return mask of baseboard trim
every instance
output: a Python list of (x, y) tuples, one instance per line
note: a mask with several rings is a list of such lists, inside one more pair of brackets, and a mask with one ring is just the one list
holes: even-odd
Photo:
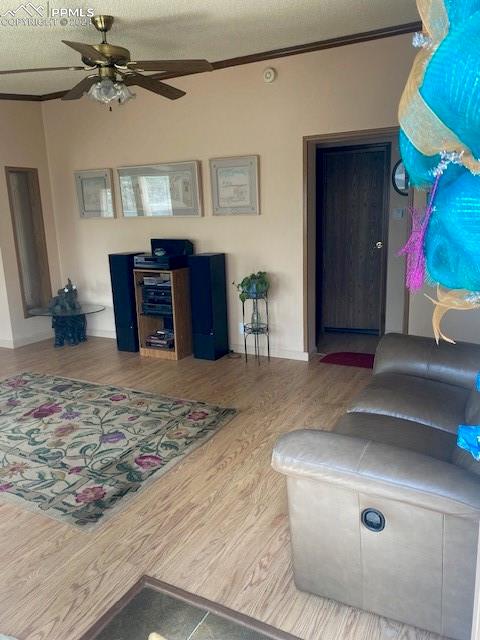
[(87, 327), (87, 334), (88, 336), (105, 338), (112, 339), (116, 340), (116, 334), (115, 330), (106, 330), (91, 328)]
[[(48, 339), (52, 339), (53, 335), (51, 331), (40, 334), (10, 341), (8, 340), (0, 340), (0, 348), (14, 349)], [(272, 358), (277, 358), (288, 359), (308, 362), (311, 356), (308, 352), (297, 351), (281, 349), (272, 349), (270, 354)], [(115, 330), (107, 330), (88, 328), (87, 331), (88, 336), (106, 338), (116, 340), (116, 334)], [(230, 348), (235, 352), (243, 355), (244, 351), (243, 344), (231, 344)], [(253, 356), (254, 352), (253, 345), (249, 345), (247, 351), (249, 355)], [(260, 354), (266, 357), (266, 350), (262, 349)]]
[[(288, 359), (302, 361), (309, 361), (309, 356), (308, 352), (297, 351), (281, 349), (271, 349), (270, 357), (277, 358)], [(244, 354), (244, 344), (231, 344), (230, 348), (236, 353)], [(253, 345), (247, 345), (247, 351), (248, 355), (254, 355), (254, 350)], [(265, 357), (267, 354), (266, 349), (261, 348), (260, 355)]]
[[(281, 349), (271, 349), (271, 357), (276, 358), (289, 359), (303, 361), (307, 361), (311, 358), (307, 352), (305, 352)], [(115, 330), (96, 329), (96, 328), (87, 327), (87, 332), (88, 336), (106, 338), (116, 340), (116, 334)], [(244, 354), (244, 349), (243, 344), (237, 343), (239, 344), (230, 344), (230, 348), (236, 353)], [(254, 355), (253, 345), (248, 345), (248, 355)], [(261, 355), (266, 357), (266, 349), (261, 348)]]
[(23, 337), (24, 338), (13, 339), (13, 346), (9, 348), (18, 348), (53, 338), (53, 333), (50, 329), (50, 331), (45, 331), (36, 335)]
[[(25, 346), (46, 340), (53, 339), (53, 332), (50, 331), (39, 334), (18, 339), (10, 340), (0, 340), (0, 348), (13, 349), (19, 348)], [(89, 336), (107, 338), (116, 340), (116, 332), (113, 330), (104, 330), (90, 329), (86, 332)]]

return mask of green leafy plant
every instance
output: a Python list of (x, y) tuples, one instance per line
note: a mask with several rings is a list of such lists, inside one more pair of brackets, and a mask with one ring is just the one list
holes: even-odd
[(244, 302), (248, 299), (262, 297), (268, 291), (270, 284), (266, 271), (259, 271), (259, 272), (250, 274), (249, 276), (244, 277), (240, 283), (236, 285), (238, 291), (240, 292), (239, 297), (242, 302)]

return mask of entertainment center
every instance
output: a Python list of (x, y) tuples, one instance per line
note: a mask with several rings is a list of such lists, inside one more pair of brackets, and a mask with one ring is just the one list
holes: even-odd
[(138, 352), (143, 356), (172, 360), (179, 360), (193, 354), (197, 358), (215, 360), (229, 353), (225, 254), (212, 253), (194, 254), (193, 245), (189, 240), (177, 240), (151, 239), (151, 254), (134, 252), (110, 254), (109, 259), (118, 350)]

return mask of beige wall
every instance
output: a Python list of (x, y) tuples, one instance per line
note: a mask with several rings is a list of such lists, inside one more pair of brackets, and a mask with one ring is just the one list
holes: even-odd
[(29, 167), (38, 169), (47, 241), (47, 245), (51, 276), (53, 286), (59, 286), (59, 266), (55, 227), (52, 206), (42, 114), (40, 104), (14, 101), (0, 101), (0, 248), (2, 265), (0, 271), (0, 345), (8, 347), (19, 346), (51, 335), (48, 319), (42, 318), (24, 318), (19, 279), (7, 191), (4, 166)]
[[(272, 348), (275, 355), (305, 358), (303, 342), (303, 269), (302, 265), (303, 189), (302, 136), (307, 135), (391, 126), (397, 123), (397, 104), (414, 55), (410, 35), (276, 60), (268, 63), (278, 70), (278, 79), (271, 85), (263, 83), (262, 72), (267, 63), (257, 63), (173, 81), (188, 92), (188, 96), (172, 103), (138, 88), (136, 101), (112, 110), (85, 100), (69, 103), (57, 101), (43, 103), (43, 109), (63, 279), (70, 275), (77, 283), (84, 298), (111, 306), (107, 253), (114, 251), (147, 249), (149, 237), (185, 237), (194, 241), (197, 251), (225, 251), (228, 256), (228, 282), (237, 281), (250, 272), (265, 268), (271, 275), (273, 284), (271, 295)], [(202, 160), (205, 217), (201, 219), (150, 219), (80, 220), (76, 209), (73, 170), (184, 160)], [(256, 217), (212, 217), (211, 212), (208, 158), (244, 154), (260, 154), (262, 215)], [(234, 288), (229, 283), (230, 340), (233, 347), (242, 343), (239, 331), (240, 305)], [(91, 331), (113, 336), (113, 317), (110, 309), (90, 320)]]
[[(480, 344), (480, 310), (459, 311), (453, 310), (447, 313), (442, 322), (441, 327), (444, 334), (456, 341), (466, 341)], [(425, 293), (436, 300), (436, 289), (425, 285), (422, 291), (411, 296), (409, 324), (409, 333), (416, 335), (421, 335), (431, 337), (433, 336), (432, 325), (432, 320), (433, 304), (425, 297)]]
[(0, 248), (0, 347), (13, 347), (13, 337), (10, 317), (7, 294), (2, 252)]
[[(403, 332), (405, 323), (405, 304), (406, 300), (405, 277), (405, 259), (398, 257), (398, 252), (404, 245), (407, 239), (410, 225), (408, 210), (408, 197), (400, 195), (394, 188), (391, 181), (390, 193), (389, 216), (387, 275), (386, 309), (385, 332)], [(398, 143), (392, 145), (391, 164), (391, 170), (400, 158)]]
[[(34, 341), (51, 333), (47, 319), (24, 319), (4, 174), (4, 165), (37, 167), (39, 171), (52, 281), (55, 290), (68, 275), (78, 282), (84, 298), (104, 303), (108, 310), (90, 320), (90, 332), (114, 337), (107, 257), (108, 252), (148, 248), (149, 237), (186, 237), (194, 241), (197, 251), (225, 251), (228, 256), (228, 283), (254, 270), (265, 269), (271, 274), (273, 285), (271, 298), (273, 354), (303, 359), (303, 178), (302, 137), (308, 135), (395, 126), (398, 101), (415, 52), (410, 45), (410, 35), (393, 38), (235, 68), (172, 81), (189, 92), (184, 99), (172, 103), (138, 89), (136, 101), (112, 111), (86, 100), (70, 103), (55, 101), (43, 104), (0, 101), (0, 208), (0, 346), (12, 346)], [(76, 209), (73, 170), (191, 159), (202, 160), (205, 218), (199, 219), (80, 220)], [(211, 213), (208, 158), (253, 153), (260, 154), (262, 215), (258, 217), (213, 217)], [(450, 313), (444, 326), (457, 337), (479, 341), (480, 312)], [(401, 283), (403, 262), (390, 254), (387, 314), (387, 327), (397, 329), (399, 315), (393, 285)], [(431, 305), (420, 295), (411, 299), (409, 332), (430, 335)], [(230, 340), (234, 348), (242, 344), (239, 332), (240, 306), (234, 287), (229, 284)], [(402, 244), (404, 223), (390, 220), (390, 248)], [(267, 64), (277, 68), (278, 80), (269, 86), (262, 82), (262, 72)], [(53, 193), (54, 223), (50, 185)], [(61, 268), (58, 259), (57, 236)]]

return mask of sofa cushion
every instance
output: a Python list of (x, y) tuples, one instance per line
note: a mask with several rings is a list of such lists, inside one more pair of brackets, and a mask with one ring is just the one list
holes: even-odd
[(470, 471), (470, 473), (475, 473), (480, 477), (480, 462), (476, 461), (472, 454), (459, 447), (455, 447), (452, 457), (452, 462), (466, 471)]
[(333, 429), (337, 433), (367, 439), (425, 454), (440, 460), (450, 462), (456, 443), (456, 436), (451, 433), (433, 428), (417, 422), (380, 414), (361, 412), (343, 414)]
[(465, 424), (474, 425), (480, 425), (480, 392), (474, 389), (469, 394), (466, 406), (465, 415)]
[(452, 462), (465, 470), (475, 474), (480, 475), (480, 462), (475, 460), (471, 454), (465, 450), (458, 447), (456, 447), (453, 453), (452, 458)]
[(458, 425), (465, 422), (465, 410), (469, 392), (463, 388), (414, 376), (391, 373), (383, 373), (374, 375), (370, 383), (350, 406), (348, 412), (360, 412), (381, 414), (421, 423), (445, 431), (456, 434)]

